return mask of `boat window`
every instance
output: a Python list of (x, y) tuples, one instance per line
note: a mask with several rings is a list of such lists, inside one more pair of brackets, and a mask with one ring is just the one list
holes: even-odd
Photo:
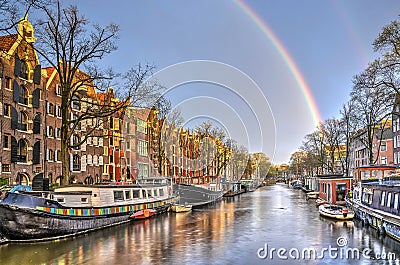
[(384, 206), (385, 204), (385, 200), (386, 192), (383, 191), (381, 195), (381, 206)]
[(133, 198), (140, 198), (140, 190), (133, 190)]
[(153, 192), (154, 196), (159, 196), (158, 190), (156, 189), (154, 189)]
[(56, 202), (63, 203), (65, 202), (65, 198), (57, 198), (56, 200), (58, 201)]
[(394, 209), (397, 209), (398, 207), (399, 195), (400, 194), (396, 193), (394, 195)]
[(81, 203), (88, 203), (88, 198), (81, 198)]
[(132, 194), (130, 190), (126, 190), (125, 193), (125, 199), (128, 200), (132, 199), (131, 193)]
[(164, 196), (164, 190), (163, 189), (159, 189), (159, 196)]
[(142, 189), (142, 198), (147, 198), (147, 194), (146, 190)]
[(114, 201), (119, 201), (124, 200), (123, 195), (123, 191), (114, 191)]
[(388, 193), (387, 204), (386, 206), (389, 207), (391, 206), (391, 199), (392, 193)]

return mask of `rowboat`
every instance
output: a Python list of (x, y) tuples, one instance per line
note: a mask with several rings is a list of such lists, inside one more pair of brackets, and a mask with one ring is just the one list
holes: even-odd
[(146, 219), (151, 217), (157, 213), (157, 211), (153, 209), (143, 209), (145, 210), (140, 210), (134, 213), (130, 216), (130, 218), (135, 219)]
[(338, 220), (349, 220), (353, 219), (354, 215), (354, 212), (349, 210), (345, 207), (336, 205), (328, 204), (324, 204), (319, 206), (319, 212), (321, 216), (332, 218)]
[(178, 213), (183, 212), (188, 212), (192, 210), (192, 205), (186, 205), (178, 204), (174, 204), (172, 205), (171, 206), (171, 211), (174, 212)]

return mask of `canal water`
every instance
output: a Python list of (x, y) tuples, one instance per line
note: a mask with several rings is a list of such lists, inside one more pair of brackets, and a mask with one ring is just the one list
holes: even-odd
[[(304, 193), (300, 190), (295, 190), (282, 183), (258, 189), (254, 192), (243, 194), (233, 198), (225, 198), (221, 201), (188, 213), (168, 213), (155, 218), (117, 226), (77, 237), (55, 241), (30, 244), (10, 244), (0, 246), (0, 264), (178, 264), (348, 264), (399, 264), (399, 260), (388, 260), (395, 258), (400, 259), (400, 244), (386, 236), (380, 236), (373, 230), (356, 221), (336, 222), (319, 216), (314, 200), (306, 201)], [(371, 259), (377, 257), (381, 259)]]

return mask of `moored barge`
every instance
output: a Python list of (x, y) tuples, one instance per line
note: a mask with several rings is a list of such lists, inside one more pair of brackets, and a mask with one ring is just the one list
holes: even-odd
[(130, 216), (136, 212), (147, 209), (154, 209), (159, 213), (167, 210), (175, 200), (171, 188), (166, 179), (148, 179), (139, 184), (81, 185), (70, 185), (56, 188), (54, 192), (27, 192), (15, 193), (9, 192), (0, 203), (0, 232), (4, 242), (28, 242), (49, 240), (72, 236), (131, 221)]

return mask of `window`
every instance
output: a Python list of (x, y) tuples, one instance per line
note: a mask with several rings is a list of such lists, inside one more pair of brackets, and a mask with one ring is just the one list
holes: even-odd
[(27, 63), (23, 60), (21, 60), (21, 67), (20, 74), (19, 76), (24, 79), (28, 80), (29, 70)]
[(56, 95), (61, 95), (61, 86), (58, 84), (56, 84), (55, 91)]
[(159, 189), (159, 196), (164, 196), (164, 190), (163, 189)]
[(77, 146), (80, 141), (80, 140), (79, 136), (75, 134), (75, 135), (72, 136), (72, 144), (74, 149), (78, 149), (78, 146)]
[(4, 104), (4, 116), (7, 117), (11, 117), (11, 105), (7, 104)]
[(388, 193), (387, 202), (386, 206), (389, 207), (391, 206), (391, 201), (392, 193)]
[(382, 156), (381, 159), (381, 163), (382, 165), (386, 165), (387, 163), (387, 157), (386, 156)]
[(65, 198), (57, 198), (56, 201), (60, 203), (65, 203)]
[(5, 82), (5, 88), (9, 90), (12, 90), (12, 79), (10, 77), (6, 77), (5, 80), (6, 84)]
[(146, 121), (142, 120), (143, 119), (138, 119), (137, 122), (137, 131), (142, 133), (146, 133)]
[(148, 154), (147, 146), (147, 142), (143, 141), (144, 140), (139, 140), (138, 143), (138, 152), (140, 156), (147, 156)]
[(80, 167), (81, 165), (80, 160), (80, 156), (76, 154), (74, 155), (73, 156), (72, 163), (72, 167), (73, 171), (80, 171)]
[(51, 149), (49, 149), (48, 152), (48, 156), (47, 160), (50, 161), (54, 161), (54, 151)]
[(47, 136), (50, 137), (54, 137), (54, 130), (52, 126), (48, 126), (47, 129)]
[(399, 198), (399, 194), (397, 193), (395, 193), (394, 198), (394, 209), (397, 209), (398, 208)]
[(62, 116), (61, 107), (60, 106), (56, 106), (55, 111), (56, 109), (56, 115), (57, 117), (61, 117)]
[(11, 172), (11, 168), (10, 164), (2, 164), (2, 172), (4, 173)]
[(88, 198), (84, 197), (86, 198), (81, 198), (81, 203), (88, 203)]
[(18, 102), (25, 105), (28, 105), (28, 92), (26, 88), (24, 87), (26, 86), (21, 85), (19, 91), (19, 98)]
[(123, 201), (124, 199), (123, 195), (123, 191), (114, 191), (114, 201)]
[(80, 100), (77, 96), (73, 96), (71, 100), (72, 101), (71, 104), (72, 109), (76, 110), (80, 110), (81, 106), (80, 104)]
[(138, 190), (133, 190), (133, 198), (140, 198), (140, 191)]
[(148, 164), (138, 163), (138, 177), (141, 178), (147, 178), (148, 176)]
[(125, 193), (125, 199), (128, 200), (132, 199), (132, 194), (130, 190), (126, 190)]
[(47, 105), (47, 114), (54, 115), (54, 105), (53, 104), (48, 102)]
[(10, 147), (10, 135), (4, 135), (3, 140), (3, 148), (5, 149), (9, 149)]
[(27, 131), (28, 127), (27, 129), (27, 122), (28, 122), (27, 118), (27, 114), (25, 112), (21, 111), (18, 116), (18, 129), (22, 131)]
[(380, 151), (382, 152), (387, 151), (387, 143), (385, 142), (381, 142)]
[(27, 144), (25, 140), (26, 139), (21, 139), (18, 141), (17, 158), (17, 162), (21, 162), (26, 163), (27, 161)]
[(56, 138), (60, 138), (60, 128), (55, 128), (54, 131), (54, 137)]
[(381, 206), (384, 206), (385, 204), (385, 200), (386, 192), (383, 191), (381, 195)]

